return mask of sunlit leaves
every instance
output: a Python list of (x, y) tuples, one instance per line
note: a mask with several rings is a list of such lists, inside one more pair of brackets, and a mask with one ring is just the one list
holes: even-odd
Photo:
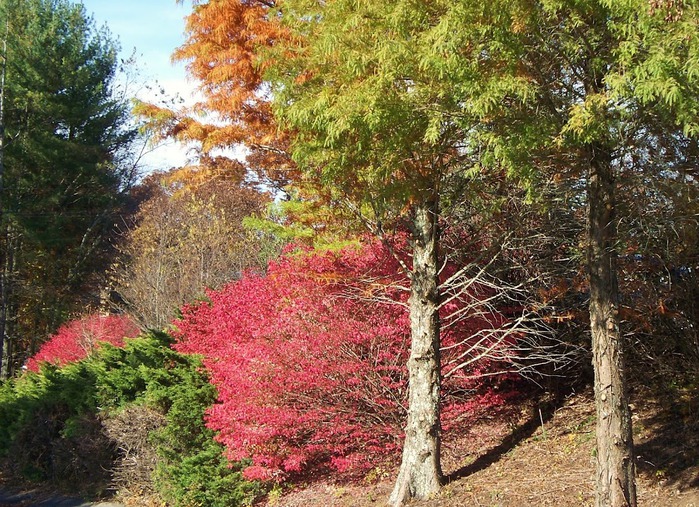
[(245, 146), (248, 170), (255, 173), (259, 179), (267, 184), (280, 188), (288, 183), (294, 166), (285, 154), (286, 133), (278, 129), (269, 105), (269, 88), (262, 78), (262, 74), (269, 64), (258, 57), (258, 53), (286, 38), (286, 34), (273, 11), (275, 2), (261, 1), (219, 0), (208, 2), (193, 1), (193, 11), (187, 18), (185, 43), (174, 52), (173, 60), (186, 62), (188, 74), (199, 83), (200, 100), (190, 107), (162, 107), (151, 105), (139, 105), (137, 112), (147, 118), (149, 128), (160, 138), (174, 138), (191, 144), (200, 154), (210, 155)]
[[(321, 21), (307, 22), (307, 3), (288, 1), (283, 4), (283, 18), (292, 33), (297, 32), (304, 37), (302, 49), (285, 60), (271, 56), (272, 64), (266, 77), (272, 82), (276, 110), (284, 126), (294, 132), (294, 159), (310, 174), (319, 168), (323, 184), (337, 189), (354, 202), (386, 202), (384, 209), (404, 210), (411, 200), (425, 198), (429, 187), (458, 165), (453, 146), (459, 142), (460, 131), (449, 114), (458, 109), (433, 70), (424, 60), (427, 41), (423, 33), (445, 8), (444, 4), (422, 2), (372, 3), (341, 1), (322, 5)], [(308, 76), (301, 81), (296, 78), (301, 75)]]
[(104, 316), (93, 314), (66, 323), (53, 335), (27, 363), (27, 368), (32, 371), (38, 371), (40, 366), (44, 363), (60, 366), (86, 358), (102, 343), (107, 343), (120, 347), (124, 345), (124, 339), (136, 337), (140, 333), (139, 329), (127, 315), (114, 315)]
[(607, 119), (608, 101), (606, 94), (589, 94), (583, 103), (573, 105), (570, 110), (567, 124), (564, 126), (561, 132), (563, 136), (569, 135), (576, 141), (582, 143), (589, 143), (603, 140), (607, 137), (608, 131)]
[[(219, 291), (207, 293), (211, 302), (185, 308), (183, 320), (177, 322), (180, 351), (202, 354), (220, 394), (220, 403), (209, 411), (208, 425), (217, 431), (232, 461), (250, 457), (254, 464), (243, 473), (249, 478), (269, 480), (305, 477), (329, 470), (351, 478), (384, 461), (394, 461), (399, 452), (407, 401), (407, 362), (409, 337), (406, 280), (392, 255), (378, 242), (359, 247), (353, 246), (336, 252), (294, 251), (270, 265), (266, 276), (249, 275)], [(503, 402), (502, 396), (487, 389), (488, 382), (472, 377), (493, 370), (495, 362), (485, 358), (457, 371), (444, 383), (442, 399), (446, 408), (443, 425), (450, 429), (477, 411)], [(459, 316), (445, 333), (444, 361), (458, 363), (468, 357), (469, 345), (487, 335), (488, 328), (503, 319), (491, 314), (458, 312), (464, 300), (454, 297), (444, 309)], [(487, 296), (489, 289), (474, 284), (466, 300)]]

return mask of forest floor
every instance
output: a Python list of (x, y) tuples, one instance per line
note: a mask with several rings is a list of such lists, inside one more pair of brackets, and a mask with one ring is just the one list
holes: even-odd
[[(594, 470), (595, 410), (591, 392), (572, 395), (557, 401), (548, 400), (517, 407), (506, 421), (482, 419), (457, 441), (446, 441), (443, 450), (443, 466), (450, 481), (435, 498), (411, 503), (416, 507), (524, 507), (533, 506), (580, 507), (594, 505)], [(699, 507), (699, 389), (674, 391), (671, 396), (660, 396), (637, 392), (633, 398), (633, 416), (638, 472), (638, 506), (679, 507)], [(374, 474), (374, 481), (361, 484), (343, 485), (328, 482), (296, 487), (267, 499), (267, 507), (292, 507), (311, 506), (334, 507), (375, 507), (384, 504), (390, 494), (395, 470)]]
[[(595, 411), (591, 392), (583, 392), (556, 399), (540, 398), (509, 407), (506, 411), (486, 415), (455, 440), (444, 439), (442, 464), (450, 482), (432, 499), (410, 503), (415, 507), (544, 507), (584, 507), (594, 505), (594, 467)], [(664, 394), (637, 391), (633, 397), (633, 416), (638, 472), (638, 506), (699, 507), (699, 386), (692, 389), (677, 388)], [(263, 507), (378, 507), (386, 504), (397, 471), (377, 467), (363, 483), (341, 484), (326, 481), (294, 486), (268, 496)], [(29, 501), (0, 502), (0, 507), (37, 505), (59, 507), (97, 505), (86, 503), (61, 503), (59, 498), (39, 497)], [(121, 505), (132, 507), (159, 507), (163, 505), (157, 498), (137, 496), (117, 498)], [(59, 503), (37, 503), (37, 499), (54, 501)]]

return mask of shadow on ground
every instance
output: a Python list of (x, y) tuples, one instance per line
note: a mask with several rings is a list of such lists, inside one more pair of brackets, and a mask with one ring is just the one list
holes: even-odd
[(520, 443), (534, 435), (538, 428), (547, 423), (552, 419), (556, 411), (562, 404), (564, 398), (556, 398), (539, 405), (535, 409), (527, 420), (518, 426), (508, 435), (502, 439), (501, 443), (479, 456), (475, 461), (456, 470), (445, 477), (444, 482), (449, 483), (466, 477), (487, 468), (498, 461), (505, 455), (514, 449)]
[(639, 429), (642, 433), (635, 446), (639, 473), (650, 475), (674, 485), (679, 489), (699, 488), (699, 386), (691, 389), (683, 389), (670, 392), (658, 402), (658, 410), (650, 417), (644, 418)]

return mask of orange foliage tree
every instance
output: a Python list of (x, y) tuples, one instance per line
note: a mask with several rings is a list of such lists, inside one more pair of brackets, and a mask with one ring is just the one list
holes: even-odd
[(218, 164), (227, 163), (221, 152), (238, 147), (237, 156), (244, 157), (247, 167), (264, 184), (280, 189), (288, 184), (294, 167), (287, 154), (287, 138), (276, 126), (271, 109), (268, 92), (262, 79), (265, 66), (259, 66), (254, 53), (258, 47), (271, 45), (286, 33), (274, 16), (268, 15), (275, 6), (275, 1), (235, 0), (217, 0), (206, 2), (193, 0), (193, 12), (188, 16), (186, 25), (187, 41), (173, 53), (173, 60), (187, 62), (187, 72), (199, 82), (200, 100), (192, 106), (177, 110), (143, 102), (137, 105), (135, 112), (151, 120), (149, 124), (157, 139), (168, 138), (196, 144), (201, 152), (200, 165), (205, 169), (216, 170)]
[[(262, 78), (271, 61), (261, 61), (260, 54), (278, 42), (289, 37), (288, 29), (282, 26), (276, 12), (279, 2), (272, 0), (192, 0), (193, 11), (187, 18), (185, 43), (173, 53), (173, 60), (185, 62), (189, 75), (199, 83), (199, 100), (190, 107), (177, 108), (141, 102), (136, 105), (135, 113), (147, 119), (147, 125), (155, 140), (174, 139), (194, 146), (199, 155), (195, 173), (202, 179), (228, 172), (231, 165), (237, 165), (249, 179), (278, 194), (283, 192), (289, 201), (279, 204), (286, 222), (292, 221), (303, 229), (334, 239), (346, 232), (352, 221), (335, 206), (337, 197), (300, 174), (288, 151), (290, 131), (278, 128), (272, 111), (270, 89)], [(295, 241), (307, 239), (303, 234), (294, 236)]]

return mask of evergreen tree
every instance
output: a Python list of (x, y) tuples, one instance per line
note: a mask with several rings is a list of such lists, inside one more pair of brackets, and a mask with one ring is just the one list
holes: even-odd
[(128, 103), (115, 97), (115, 81), (118, 69), (117, 46), (106, 29), (98, 29), (86, 15), (83, 6), (62, 0), (33, 0), (21, 2), (6, 0), (1, 7), (2, 25), (7, 26), (4, 116), (2, 219), (2, 299), (3, 375), (7, 376), (26, 352), (36, 348), (36, 337), (46, 336), (57, 327), (78, 302), (86, 304), (86, 288), (91, 276), (106, 258), (107, 238), (111, 232), (129, 172), (116, 163), (135, 136), (135, 130), (129, 124)]
[[(629, 206), (619, 206), (620, 187), (633, 194), (639, 187), (653, 195), (645, 202), (668, 203), (673, 194), (663, 197), (657, 191), (664, 183), (676, 188), (696, 186), (696, 178), (687, 171), (696, 157), (697, 65), (697, 6), (691, 2), (682, 2), (544, 1), (536, 3), (496, 3), (485, 7), (468, 2), (453, 3), (432, 32), (433, 48), (426, 60), (436, 69), (477, 69), (482, 85), (458, 79), (452, 87), (465, 109), (463, 121), (472, 126), (474, 112), (479, 119), (472, 142), (482, 146), (482, 163), (495, 167), (508, 167), (515, 173), (563, 181), (586, 211), (583, 260), (589, 289), (589, 309), (597, 410), (597, 506), (636, 505), (631, 417), (628, 404), (626, 350), (621, 314), (624, 297), (619, 291), (619, 253), (637, 249), (638, 237), (625, 236), (621, 226), (635, 221), (641, 216)], [(518, 96), (506, 91), (498, 95), (507, 79), (519, 79), (529, 91)], [(475, 34), (480, 45), (465, 34)]]

